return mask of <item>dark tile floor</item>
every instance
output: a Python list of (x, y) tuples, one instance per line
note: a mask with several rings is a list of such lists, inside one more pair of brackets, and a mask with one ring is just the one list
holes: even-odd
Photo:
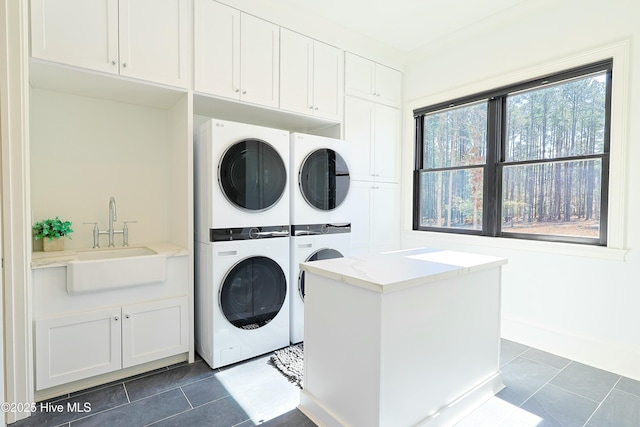
[[(38, 426), (127, 426), (201, 426), (232, 427), (275, 426), (310, 427), (315, 425), (296, 408), (299, 400), (299, 389), (268, 364), (269, 354), (225, 368), (212, 370), (201, 359), (192, 364), (181, 364), (115, 383), (64, 396), (49, 401), (49, 405), (62, 405), (63, 412), (53, 412), (54, 406), (11, 425), (13, 427)], [(502, 340), (501, 367), (506, 388), (459, 423), (456, 427), (545, 427), (549, 426), (610, 427), (640, 427), (640, 382), (594, 368), (507, 340)], [(83, 413), (77, 409), (91, 409)]]

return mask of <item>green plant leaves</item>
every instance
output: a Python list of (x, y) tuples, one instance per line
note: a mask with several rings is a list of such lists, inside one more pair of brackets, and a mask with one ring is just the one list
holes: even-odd
[(61, 221), (57, 215), (54, 219), (47, 219), (37, 222), (33, 226), (34, 236), (36, 240), (47, 237), (50, 241), (54, 238), (59, 238), (68, 235), (74, 231), (71, 227), (72, 223), (69, 221)]

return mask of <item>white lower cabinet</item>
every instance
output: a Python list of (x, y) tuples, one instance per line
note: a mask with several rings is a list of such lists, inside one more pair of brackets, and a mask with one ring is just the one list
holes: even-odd
[(188, 300), (185, 296), (168, 299), (42, 319), (35, 321), (36, 389), (40, 390), (105, 373), (189, 351), (188, 314)]
[(397, 250), (400, 246), (400, 191), (399, 184), (367, 181), (351, 181), (350, 188), (353, 205), (363, 207), (354, 211), (352, 217), (351, 229), (352, 255), (357, 255)]

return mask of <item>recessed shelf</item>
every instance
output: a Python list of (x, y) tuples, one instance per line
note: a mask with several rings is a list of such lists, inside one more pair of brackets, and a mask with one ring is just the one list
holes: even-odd
[(175, 105), (178, 100), (188, 92), (183, 88), (177, 88), (150, 83), (120, 76), (82, 69), (35, 59), (30, 60), (30, 83), (31, 87), (89, 97), (163, 109), (168, 109)]
[(240, 101), (224, 99), (200, 93), (194, 93), (193, 100), (193, 114), (224, 120), (246, 123), (297, 132), (316, 134), (333, 137), (340, 137), (340, 123), (333, 121), (294, 113), (278, 109), (245, 103)]

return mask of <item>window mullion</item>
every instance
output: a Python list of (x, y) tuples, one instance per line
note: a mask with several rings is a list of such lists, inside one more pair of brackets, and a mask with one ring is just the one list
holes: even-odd
[(502, 118), (503, 110), (503, 97), (491, 97), (488, 102), (487, 123), (487, 150), (484, 185), (483, 235), (492, 236), (498, 236), (500, 231), (500, 215), (502, 198), (501, 193), (502, 183), (500, 177), (499, 163), (501, 158), (502, 146), (503, 122)]

